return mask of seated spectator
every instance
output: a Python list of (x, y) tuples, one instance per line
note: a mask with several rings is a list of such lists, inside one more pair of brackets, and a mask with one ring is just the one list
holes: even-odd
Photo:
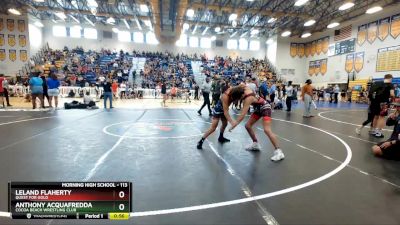
[(386, 141), (377, 144), (372, 147), (372, 150), (375, 156), (391, 159), (400, 159), (400, 103), (393, 103), (393, 104), (396, 109), (395, 113), (390, 114), (387, 120), (386, 125), (389, 126), (394, 126), (394, 128), (391, 137)]

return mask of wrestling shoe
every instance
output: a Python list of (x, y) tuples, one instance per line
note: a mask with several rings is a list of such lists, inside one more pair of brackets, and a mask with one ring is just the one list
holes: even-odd
[(260, 151), (261, 147), (260, 146), (257, 142), (253, 142), (252, 144), (246, 147), (246, 150), (249, 151)]
[(275, 149), (273, 156), (272, 155), (271, 160), (276, 162), (277, 161), (283, 160), (285, 157), (281, 149), (277, 149), (276, 151)]
[(224, 137), (219, 137), (218, 140), (220, 143), (230, 142), (230, 140)]
[(356, 134), (360, 135), (361, 133), (361, 128), (356, 128), (355, 133), (356, 131)]
[(383, 136), (382, 132), (378, 131), (374, 134), (375, 137), (380, 138), (384, 138), (384, 134)]
[(202, 148), (202, 146), (204, 141), (202, 140), (200, 140), (197, 145), (197, 149), (201, 150)]

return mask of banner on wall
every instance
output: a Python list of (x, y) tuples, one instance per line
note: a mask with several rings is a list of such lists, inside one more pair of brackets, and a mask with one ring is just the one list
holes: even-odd
[(311, 44), (311, 48), (310, 52), (311, 56), (314, 56), (316, 52), (316, 41), (313, 41)]
[(0, 46), (4, 46), (4, 34), (0, 34)]
[(368, 36), (367, 34), (368, 38), (368, 42), (372, 44), (376, 39), (377, 38), (378, 26), (378, 21), (375, 21), (368, 24)]
[(305, 45), (303, 44), (298, 44), (297, 53), (297, 54), (301, 59), (305, 54)]
[(15, 46), (16, 42), (15, 37), (15, 35), (13, 35), (9, 34), (8, 37), (8, 42), (9, 46), (13, 46), (11, 47)]
[(290, 54), (293, 58), (294, 57), (297, 55), (297, 44), (295, 43), (291, 43), (290, 48)]
[(26, 40), (26, 36), (24, 35), (19, 35), (19, 43), (20, 47), (25, 47), (27, 42)]
[(6, 53), (5, 49), (0, 49), (0, 61), (4, 61), (6, 58)]
[(400, 14), (398, 14), (393, 16), (392, 15), (391, 22), (391, 29), (390, 33), (392, 37), (396, 39), (400, 34)]
[(25, 21), (23, 20), (18, 20), (18, 29), (21, 33), (25, 32), (25, 29), (26, 25), (25, 27)]
[(318, 39), (320, 40), (317, 40), (316, 48), (316, 52), (319, 56), (322, 52), (322, 39)]
[(25, 50), (20, 50), (20, 59), (22, 62), (26, 62), (28, 57), (27, 55), (27, 51)]
[(10, 31), (14, 31), (14, 25), (15, 27), (14, 23), (14, 19), (7, 19), (7, 29)]
[(320, 71), (321, 66), (320, 68), (321, 62), (322, 61), (318, 60), (314, 62), (314, 72), (317, 77), (318, 75), (319, 74), (321, 70)]
[(328, 53), (329, 47), (329, 37), (327, 37), (323, 39), (322, 48), (322, 52), (326, 54)]
[(323, 59), (319, 62), (321, 62), (320, 65), (321, 69), (320, 70), (321, 74), (324, 75), (327, 73), (327, 60), (329, 59)]
[(388, 35), (389, 35), (390, 23), (390, 17), (389, 17), (379, 20), (378, 33), (378, 37), (381, 41), (385, 40)]
[(369, 25), (363, 25), (358, 27), (357, 42), (359, 46), (360, 44), (360, 46), (364, 44), (366, 40), (367, 36), (367, 26)]
[(364, 61), (364, 52), (357, 52), (359, 53), (355, 53), (354, 68), (357, 73), (358, 73), (363, 69)]
[(306, 57), (310, 56), (310, 52), (311, 48), (310, 43), (306, 43), (305, 48), (305, 55)]
[(9, 52), (9, 58), (11, 61), (15, 61), (17, 57), (16, 56), (16, 50), (12, 49), (10, 49)]
[(348, 73), (352, 72), (354, 67), (354, 54), (350, 54), (346, 55), (345, 67), (345, 71)]
[(4, 28), (4, 23), (3, 18), (0, 18), (0, 30), (1, 32)]
[(313, 76), (315, 72), (314, 71), (314, 61), (310, 61), (309, 64), (309, 68), (308, 72), (309, 76)]

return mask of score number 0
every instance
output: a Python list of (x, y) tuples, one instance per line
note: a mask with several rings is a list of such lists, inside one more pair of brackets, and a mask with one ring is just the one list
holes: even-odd
[[(123, 199), (125, 196), (125, 195), (124, 191), (120, 191), (118, 195), (119, 197), (119, 198)], [(122, 211), (125, 209), (125, 205), (123, 204), (119, 204), (119, 210)]]

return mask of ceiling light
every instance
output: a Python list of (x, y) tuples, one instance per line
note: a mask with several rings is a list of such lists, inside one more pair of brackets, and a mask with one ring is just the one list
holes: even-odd
[(41, 21), (37, 21), (33, 24), (36, 26), (42, 28), (40, 27), (44, 27), (43, 23), (39, 22)]
[(52, 19), (52, 22), (56, 24), (59, 23), (54, 19)]
[(301, 38), (307, 38), (311, 36), (311, 33), (308, 32), (303, 34), (302, 33)]
[(194, 16), (194, 10), (192, 9), (188, 9), (186, 13), (186, 16), (191, 18), (192, 17)]
[(112, 30), (114, 33), (118, 33), (119, 31), (119, 29), (114, 27), (113, 26)]
[(306, 26), (311, 26), (315, 24), (317, 22), (315, 20), (311, 19), (312, 20), (308, 20), (308, 21), (304, 23), (304, 27), (305, 26), (308, 27)]
[(370, 8), (365, 12), (368, 14), (372, 14), (382, 10), (383, 8), (380, 6), (375, 6)]
[(333, 22), (331, 23), (326, 27), (330, 29), (336, 27), (340, 25), (341, 24), (337, 22)]
[(202, 35), (205, 35), (209, 28), (210, 27), (206, 27), (202, 33)]
[(267, 40), (266, 43), (267, 44), (269, 45), (273, 43), (274, 42), (272, 38), (271, 38)]
[(82, 28), (80, 25), (74, 25), (73, 28), (79, 29), (83, 29)]
[(21, 15), (21, 12), (18, 10), (14, 8), (10, 8), (9, 7), (8, 12), (15, 15)]
[(271, 18), (266, 22), (271, 23), (272, 23), (276, 21), (276, 18)]
[(84, 18), (87, 22), (93, 26), (95, 26), (95, 25), (85, 14)]
[(351, 8), (355, 5), (353, 2), (346, 2), (340, 6), (339, 9), (339, 10), (343, 11)]
[(130, 29), (130, 26), (127, 20), (125, 19), (123, 19), (123, 21), (128, 30)]
[(96, 1), (94, 0), (87, 0), (87, 3), (88, 7), (93, 8), (94, 7), (98, 7), (98, 5)]
[(232, 27), (235, 27), (233, 28), (237, 27), (237, 21), (235, 20), (233, 21), (232, 22)]
[(69, 15), (75, 22), (80, 23), (80, 21), (72, 15)]
[(229, 16), (229, 21), (233, 21), (237, 19), (238, 15), (234, 13)]
[(41, 2), (39, 3), (44, 2), (45, 2), (45, 0), (33, 0), (36, 2)]
[(291, 32), (289, 31), (284, 31), (281, 35), (282, 37), (286, 37), (291, 35)]
[(140, 5), (140, 10), (145, 13), (148, 13), (149, 11), (149, 7), (148, 9), (147, 5), (143, 4)]
[(309, 0), (298, 0), (295, 2), (295, 6), (301, 6), (307, 3)]
[(115, 19), (112, 17), (111, 17), (107, 19), (106, 22), (106, 23), (110, 24), (114, 24), (115, 23)]
[(183, 30), (185, 31), (189, 29), (190, 27), (191, 26), (187, 23), (184, 23), (183, 26)]
[(248, 2), (253, 2), (255, 0), (245, 0)]
[(212, 36), (211, 39), (211, 41), (215, 41), (216, 40), (216, 36)]
[(247, 35), (247, 31), (243, 33), (242, 33), (240, 37), (242, 38), (243, 37)]
[(221, 28), (220, 27), (216, 27), (215, 29), (215, 33), (216, 31), (217, 33), (221, 31)]
[(78, 8), (78, 5), (76, 0), (72, 0), (71, 3), (75, 8)]
[(65, 14), (62, 12), (58, 12), (54, 13), (57, 17), (63, 20), (65, 20), (67, 18)]
[(259, 32), (259, 30), (257, 29), (255, 29), (251, 31), (251, 35), (257, 35)]

